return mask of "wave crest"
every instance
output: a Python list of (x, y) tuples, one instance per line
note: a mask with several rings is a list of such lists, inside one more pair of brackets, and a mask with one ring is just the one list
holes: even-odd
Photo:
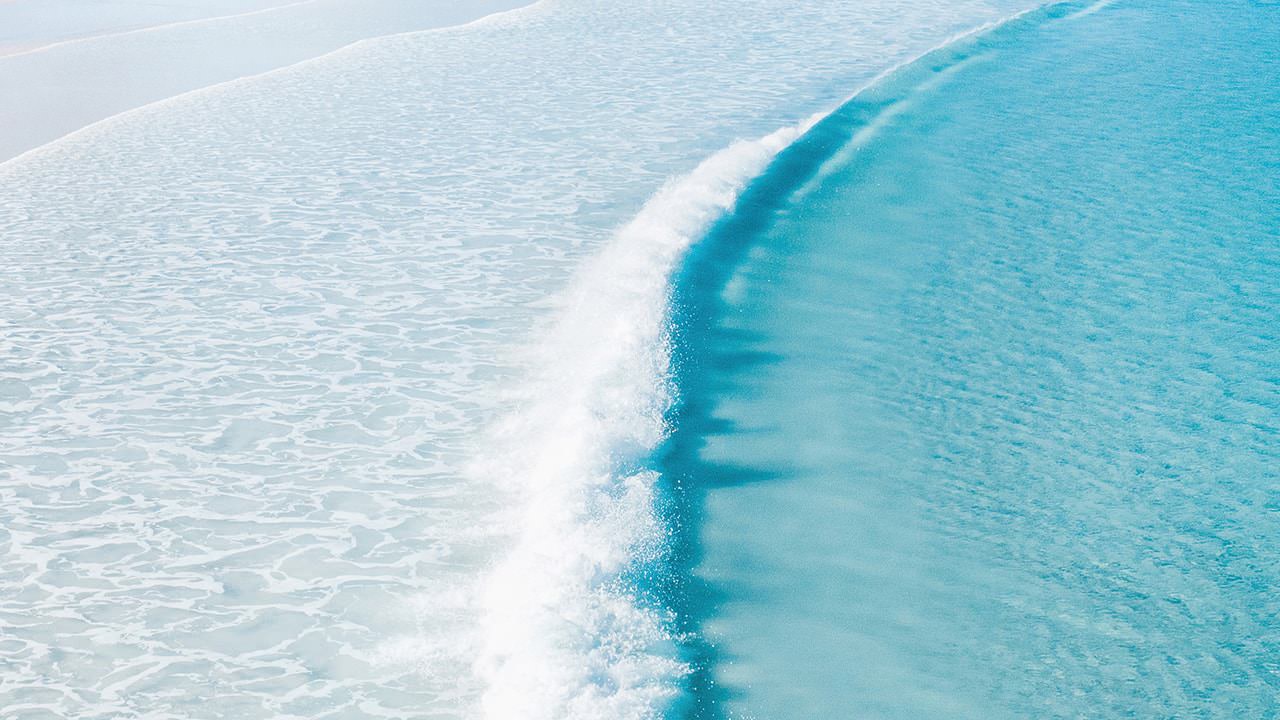
[(598, 255), (585, 263), (562, 298), (556, 318), (532, 350), (532, 375), (510, 413), (497, 424), (492, 455), (483, 461), (481, 471), (515, 495), (511, 549), (487, 578), (482, 596), (481, 649), (476, 668), (486, 687), (482, 702), (485, 716), (501, 720), (559, 718), (651, 718), (659, 716), (690, 669), (680, 659), (669, 617), (660, 610), (643, 606), (628, 588), (623, 574), (637, 563), (661, 558), (667, 532), (655, 509), (656, 472), (641, 468), (646, 457), (665, 435), (664, 416), (672, 403), (668, 325), (670, 277), (689, 245), (734, 204), (743, 187), (781, 151), (817, 121), (816, 117), (756, 140), (736, 143), (705, 160), (692, 173), (667, 183)]

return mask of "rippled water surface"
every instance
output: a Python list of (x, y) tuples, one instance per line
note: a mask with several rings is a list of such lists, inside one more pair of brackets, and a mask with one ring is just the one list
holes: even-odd
[(934, 56), (860, 97), (782, 156), (696, 252), (680, 281), (683, 410), (665, 465), (688, 516), (682, 548), (694, 578), (676, 594), (705, 636), (696, 717), (788, 718), (1269, 717), (1280, 711), (1280, 324), (1280, 8), (1273, 3), (1121, 0), (1055, 6)]
[[(486, 464), (501, 455), (485, 430), (511, 406), (503, 393), (528, 371), (518, 347), (539, 344), (538, 326), (558, 310), (546, 301), (663, 183), (738, 138), (755, 138), (832, 105), (877, 73), (967, 28), (1024, 6), (1019, 2), (612, 2), (552, 1), (465, 28), (387, 38), (298, 66), (154, 105), (0, 165), (0, 715), (15, 718), (156, 718), (655, 717), (677, 688), (639, 659), (671, 650), (628, 624), (645, 615), (601, 583), (598, 551), (573, 530), (585, 501), (571, 493), (532, 508), (566, 519), (570, 532), (522, 531), (531, 561), (497, 602), (519, 618), (538, 613), (538, 625), (515, 623), (476, 600), (488, 567), (508, 553), (515, 524), (503, 513), (525, 502), (488, 482)], [(549, 600), (517, 584), (553, 576), (567, 580)], [(662, 230), (658, 222), (632, 231), (639, 255)], [(494, 689), (523, 683), (541, 693), (526, 703)], [(564, 376), (590, 375), (588, 351)], [(624, 276), (600, 285), (626, 289)]]

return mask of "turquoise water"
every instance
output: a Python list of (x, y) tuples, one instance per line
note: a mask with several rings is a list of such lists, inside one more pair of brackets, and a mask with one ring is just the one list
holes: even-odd
[(661, 452), (684, 579), (661, 588), (695, 637), (686, 648), (697, 669), (682, 716), (701, 718), (1262, 718), (1280, 712), (1280, 324), (1280, 4), (1254, 1), (1123, 0), (1055, 5), (928, 57), (858, 97), (781, 155), (687, 259), (676, 285), (677, 430)]
[[(1033, 0), (656, 0), (549, 0), (463, 26), (383, 37), (264, 74), (212, 86), (177, 61), (152, 69), (193, 92), (130, 111), (0, 164), (0, 391), (0, 717), (4, 720), (471, 720), (655, 720), (685, 683), (685, 671), (665, 613), (638, 604), (622, 580), (631, 561), (660, 554), (666, 529), (654, 514), (657, 476), (641, 466), (664, 433), (668, 280), (682, 253), (798, 132), (796, 125), (886, 70), (969, 28), (1024, 10)], [(392, 24), (450, 17), (506, 3), (324, 0), (274, 12), (77, 43), (2, 61), (23, 92), (104, 107), (65, 84), (41, 85), (55, 57), (89, 70), (59, 75), (91, 84), (95, 71), (125, 77), (133, 59), (172, 45), (224, 68), (251, 61), (298, 12), (297, 41), (384, 27), (383, 7), (416, 5)], [(39, 126), (39, 107), (10, 100), (0, 81), (0, 145), (13, 136), (5, 110)], [(244, 36), (234, 57), (215, 51), (229, 35)], [(113, 13), (127, 0), (93, 0)], [(335, 30), (338, 12), (359, 18)]]

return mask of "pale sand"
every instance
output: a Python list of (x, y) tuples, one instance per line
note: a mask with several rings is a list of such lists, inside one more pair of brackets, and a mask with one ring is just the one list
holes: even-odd
[[(358, 41), (379, 36), (463, 24), (489, 14), (528, 4), (533, 0), (477, 0), (463, 4), (447, 0), (301, 0), (251, 3), (239, 2), (244, 12), (112, 30), (90, 36), (0, 43), (0, 141), (0, 163), (108, 117), (182, 93), (305, 61)], [(18, 37), (32, 28), (10, 27), (6, 34)], [(135, 8), (124, 0), (106, 0), (108, 6)], [(219, 8), (218, 0), (206, 0), (211, 13)], [(0, 0), (11, 12), (13, 0)]]

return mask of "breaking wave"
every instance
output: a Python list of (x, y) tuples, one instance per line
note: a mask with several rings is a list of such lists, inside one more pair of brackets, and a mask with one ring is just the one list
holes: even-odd
[[(510, 515), (498, 520), (510, 529), (510, 550), (486, 578), (481, 601), (481, 637), (476, 669), (486, 687), (482, 705), (488, 719), (533, 719), (660, 718), (692, 670), (682, 658), (675, 618), (659, 603), (647, 602), (632, 580), (640, 568), (661, 568), (671, 530), (662, 519), (658, 474), (646, 462), (669, 431), (666, 419), (677, 394), (671, 380), (670, 282), (687, 250), (732, 207), (747, 184), (763, 173), (776, 156), (835, 110), (753, 140), (739, 141), (705, 160), (692, 173), (668, 182), (601, 252), (586, 262), (557, 302), (550, 325), (538, 333), (524, 364), (532, 370), (510, 399), (511, 410), (496, 424), (474, 471), (512, 495)], [(1026, 14), (1020, 13), (957, 35), (927, 52), (887, 70), (849, 99), (936, 51)]]

